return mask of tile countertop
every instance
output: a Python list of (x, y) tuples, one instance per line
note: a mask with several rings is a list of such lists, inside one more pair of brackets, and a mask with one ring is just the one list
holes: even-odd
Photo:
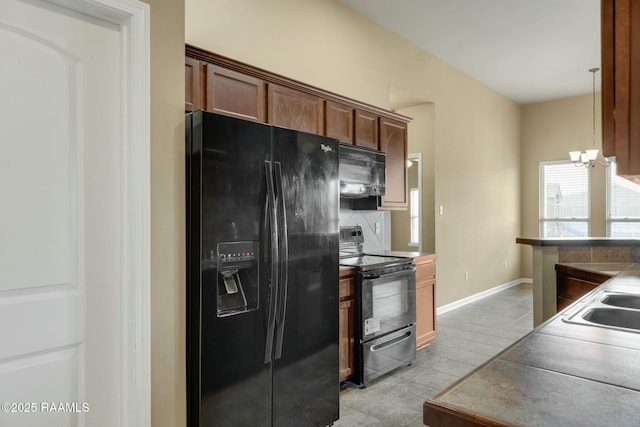
[(626, 238), (602, 237), (567, 238), (551, 238), (529, 237), (516, 237), (516, 243), (522, 244), (526, 244), (534, 246), (640, 246), (640, 239)]
[(424, 423), (433, 427), (442, 425), (487, 426), (537, 425), (552, 426), (570, 425), (591, 426), (613, 425), (618, 426), (637, 426), (640, 415), (640, 333), (630, 332), (565, 322), (561, 317), (602, 290), (624, 290), (640, 293), (640, 264), (633, 264), (562, 312), (556, 315), (514, 344), (432, 399), (424, 403), (423, 414)]

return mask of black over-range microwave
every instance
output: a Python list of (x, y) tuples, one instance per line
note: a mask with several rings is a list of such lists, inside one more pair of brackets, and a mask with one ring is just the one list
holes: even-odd
[(372, 149), (341, 143), (339, 149), (339, 164), (340, 198), (362, 198), (383, 196), (385, 193), (385, 167), (386, 157), (385, 153)]

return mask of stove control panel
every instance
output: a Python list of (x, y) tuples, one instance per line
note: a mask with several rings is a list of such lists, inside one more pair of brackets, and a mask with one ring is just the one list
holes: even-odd
[(361, 226), (358, 225), (354, 226), (340, 227), (340, 244), (347, 243), (356, 244), (360, 244), (364, 242), (364, 237)]

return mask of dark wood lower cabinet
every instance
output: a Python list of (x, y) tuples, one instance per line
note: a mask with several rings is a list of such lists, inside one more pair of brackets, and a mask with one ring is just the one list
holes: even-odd
[(341, 271), (340, 283), (339, 334), (339, 381), (345, 381), (353, 375), (355, 366), (354, 354), (355, 346), (355, 326), (354, 322), (355, 318), (354, 283), (353, 270)]
[(612, 277), (613, 276), (601, 273), (578, 268), (578, 266), (566, 264), (556, 264), (557, 309), (558, 312), (564, 309)]
[(415, 258), (416, 270), (416, 346), (419, 350), (428, 345), (431, 340), (436, 337), (436, 310), (435, 306), (436, 260), (436, 254)]

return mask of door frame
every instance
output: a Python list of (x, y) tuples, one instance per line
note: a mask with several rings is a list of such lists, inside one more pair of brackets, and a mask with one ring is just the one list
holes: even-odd
[(122, 294), (120, 305), (122, 324), (120, 332), (122, 369), (120, 378), (121, 390), (120, 402), (122, 426), (149, 427), (151, 423), (150, 301), (150, 95), (150, 20), (149, 5), (136, 0), (42, 0), (48, 3), (101, 20), (109, 22), (118, 26), (121, 38), (120, 76), (122, 80), (121, 103), (120, 107), (122, 128), (121, 181), (121, 263), (124, 267), (121, 274)]

